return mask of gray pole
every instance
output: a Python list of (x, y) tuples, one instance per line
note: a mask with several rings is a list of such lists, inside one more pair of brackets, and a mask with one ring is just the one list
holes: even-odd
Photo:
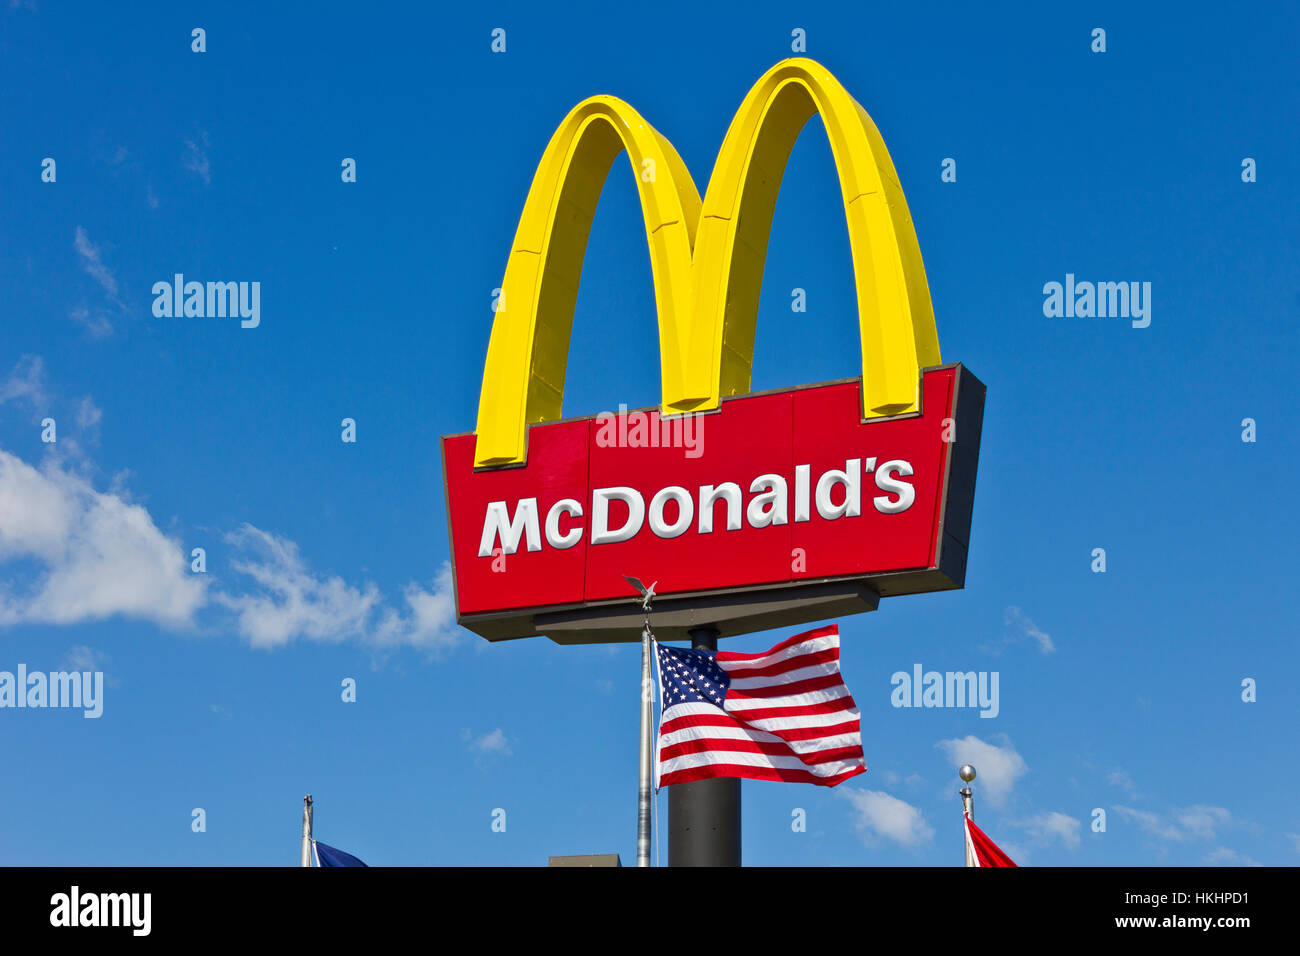
[[(739, 778), (713, 778), (669, 786), (669, 866), (741, 866), (741, 782)], [(715, 626), (691, 628), (692, 648), (699, 650), (716, 651), (719, 632)]]
[(311, 867), (311, 852), (313, 816), (313, 800), (309, 793), (304, 798), (301, 856), (301, 867)]
[(648, 618), (649, 609), (647, 598), (646, 619), (643, 625), (642, 639), (639, 777), (637, 823), (637, 867), (650, 867), (652, 791), (651, 771), (652, 767), (652, 704), (654, 695), (652, 689), (652, 634)]

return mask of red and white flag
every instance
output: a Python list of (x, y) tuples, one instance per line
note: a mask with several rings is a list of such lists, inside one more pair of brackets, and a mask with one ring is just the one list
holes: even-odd
[(967, 814), (963, 813), (964, 818), (967, 866), (998, 867), (1018, 867), (981, 829), (980, 831)]
[(790, 638), (763, 654), (705, 651), (659, 646), (655, 647), (661, 694), (658, 761), (659, 787), (715, 777), (739, 777), (833, 786), (866, 770), (861, 742), (859, 712), (840, 674), (838, 626), (830, 625)]

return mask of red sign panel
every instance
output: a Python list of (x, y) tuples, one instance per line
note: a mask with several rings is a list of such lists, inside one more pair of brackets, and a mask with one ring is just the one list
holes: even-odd
[(958, 364), (924, 371), (920, 414), (863, 422), (858, 380), (724, 399), (718, 411), (661, 420), (657, 409), (530, 426), (525, 465), (474, 470), (474, 434), (444, 437), (444, 459), (459, 622), (494, 639), (547, 633), (546, 613), (626, 603), (637, 595), (624, 574), (656, 583), (657, 601), (775, 589), (796, 598), (813, 584), (861, 580), (881, 595), (962, 587), (985, 389)]

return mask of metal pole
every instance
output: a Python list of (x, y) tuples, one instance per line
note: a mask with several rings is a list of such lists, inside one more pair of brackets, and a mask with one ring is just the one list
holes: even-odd
[(313, 800), (309, 793), (304, 798), (301, 856), (301, 867), (311, 867), (311, 852), (313, 816)]
[[(962, 765), (959, 771), (959, 775), (966, 785), (958, 792), (962, 798), (964, 818), (973, 820), (973, 795), (970, 783), (976, 776), (976, 771), (973, 765)], [(963, 838), (966, 867), (978, 867), (978, 862), (975, 858), (973, 848), (970, 841), (967, 837), (965, 825), (963, 825)]]
[[(726, 777), (675, 784), (669, 788), (669, 866), (704, 866), (725, 867), (741, 865), (741, 779)], [(694, 650), (716, 651), (719, 632), (715, 626), (704, 626), (689, 630)]]
[(652, 634), (648, 618), (649, 609), (647, 604), (642, 634), (640, 741), (637, 828), (637, 867), (650, 867), (652, 791), (651, 773), (652, 765), (652, 707), (653, 695), (651, 671), (652, 661)]

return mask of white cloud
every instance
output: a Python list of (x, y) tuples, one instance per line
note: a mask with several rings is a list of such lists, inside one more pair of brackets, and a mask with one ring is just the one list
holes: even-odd
[(887, 838), (910, 848), (932, 841), (934, 831), (925, 819), (922, 810), (884, 792), (847, 788), (836, 792), (851, 802), (855, 811), (854, 824), (867, 844), (877, 837)]
[[(216, 608), (215, 625), (230, 625), (255, 648), (276, 648), (300, 638), (331, 643), (352, 639), (381, 650), (409, 647), (437, 656), (464, 639), (456, 625), (450, 566), (445, 561), (428, 586), (408, 582), (400, 606), (390, 606), (374, 583), (356, 588), (339, 576), (311, 569), (294, 542), (246, 524), (225, 538), (233, 550), (228, 566), (235, 574), (217, 584), (213, 575), (192, 574), (183, 544), (162, 533), (145, 507), (131, 502), (120, 482), (101, 492), (72, 465), (89, 465), (79, 459), (75, 440), (62, 438), (40, 469), (0, 449), (0, 628), (25, 623), (74, 624), (118, 616), (151, 621), (175, 631), (193, 628), (199, 610)], [(44, 394), (40, 360), (21, 362), (10, 380), (0, 386), (0, 402), (16, 399), (35, 401)], [(89, 397), (76, 406), (73, 418), (94, 439), (102, 413)]]
[(238, 630), (255, 648), (280, 647), (298, 638), (327, 642), (356, 639), (381, 647), (410, 646), (438, 653), (460, 641), (455, 627), (450, 568), (444, 564), (430, 591), (412, 582), (404, 589), (405, 611), (385, 607), (382, 595), (373, 583), (358, 589), (337, 576), (320, 573), (310, 568), (294, 542), (246, 524), (225, 539), (241, 554), (249, 556), (232, 558), (231, 569), (252, 580), (253, 587), (237, 593), (220, 593), (216, 599), (235, 613)]
[(1081, 825), (1080, 821), (1065, 814), (1057, 812), (1045, 812), (1020, 822), (1018, 825), (1028, 830), (1035, 839), (1042, 843), (1049, 843), (1058, 838), (1070, 850), (1076, 849), (1081, 843), (1079, 829)]
[(64, 469), (52, 458), (41, 470), (0, 449), (0, 562), (10, 583), (0, 593), (0, 626), (21, 623), (71, 624), (119, 615), (148, 620), (170, 628), (186, 628), (205, 599), (203, 581), (191, 575), (180, 545), (162, 534), (145, 509), (114, 494), (97, 492), (85, 478)]
[(978, 799), (986, 800), (991, 806), (1001, 807), (1006, 805), (1019, 778), (1029, 771), (1025, 762), (1005, 735), (1001, 736), (1002, 746), (986, 742), (972, 735), (967, 737), (940, 741), (935, 745), (943, 751), (954, 768), (968, 763), (976, 767), (977, 775), (975, 784)]

